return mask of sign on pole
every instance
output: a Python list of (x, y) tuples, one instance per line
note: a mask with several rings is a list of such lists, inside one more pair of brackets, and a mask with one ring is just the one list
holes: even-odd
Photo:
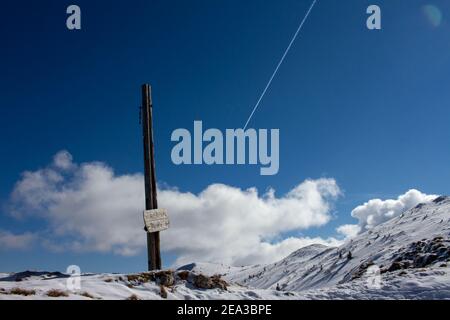
[(144, 214), (144, 221), (146, 221), (145, 216), (147, 215), (149, 224), (146, 223), (147, 235), (148, 263), (148, 271), (161, 269), (162, 265), (160, 250), (160, 238), (159, 233), (160, 229), (168, 225), (168, 219), (161, 219), (157, 220), (154, 216), (165, 217), (161, 213), (155, 214), (154, 210), (158, 208), (157, 195), (157, 187), (156, 183), (154, 147), (153, 134), (152, 111), (151, 86), (145, 83), (142, 87), (142, 113), (143, 135), (145, 178), (145, 210), (150, 212), (148, 214)]
[(167, 212), (165, 209), (154, 209), (152, 210), (145, 210), (143, 214), (146, 231), (150, 233), (158, 232), (163, 231), (169, 228), (169, 220)]

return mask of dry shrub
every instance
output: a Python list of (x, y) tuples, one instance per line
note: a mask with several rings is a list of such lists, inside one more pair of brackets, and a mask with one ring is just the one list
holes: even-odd
[(86, 292), (82, 292), (80, 295), (87, 298), (94, 299), (96, 298), (88, 292), (84, 291)]
[(15, 295), (21, 295), (26, 296), (35, 295), (36, 293), (36, 291), (35, 290), (31, 290), (19, 288), (14, 288), (10, 290), (10, 294)]
[(67, 297), (69, 296), (68, 293), (57, 289), (52, 289), (48, 291), (46, 295), (50, 297), (56, 298), (57, 297)]

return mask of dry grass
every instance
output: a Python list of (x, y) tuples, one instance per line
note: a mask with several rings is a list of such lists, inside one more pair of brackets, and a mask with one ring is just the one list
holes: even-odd
[(30, 290), (19, 288), (12, 288), (9, 293), (13, 295), (19, 295), (26, 296), (35, 295), (36, 293), (36, 291), (34, 290)]
[(145, 273), (133, 274), (127, 275), (127, 280), (130, 282), (140, 283), (138, 284), (146, 283), (151, 281), (155, 281), (155, 274), (151, 272), (147, 272)]
[(95, 297), (86, 291), (84, 293), (83, 291), (80, 295), (87, 298), (94, 299), (95, 299)]
[(134, 294), (132, 295), (125, 300), (134, 300), (132, 301), (136, 300), (140, 300), (137, 295)]
[(67, 297), (69, 296), (68, 293), (57, 289), (50, 289), (46, 294), (47, 296), (56, 298), (57, 297)]

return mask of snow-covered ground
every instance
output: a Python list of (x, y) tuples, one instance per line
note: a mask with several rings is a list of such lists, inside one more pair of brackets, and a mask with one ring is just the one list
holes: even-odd
[[(430, 203), (420, 205), (372, 229), (361, 234), (337, 248), (314, 245), (302, 248), (277, 263), (244, 267), (231, 267), (219, 264), (203, 263), (195, 263), (182, 267), (177, 271), (155, 274), (139, 274), (135, 275), (107, 274), (82, 275), (81, 280), (81, 288), (73, 291), (68, 289), (67, 282), (73, 280), (62, 274), (52, 273), (0, 274), (0, 299), (170, 299), (450, 299), (450, 197), (441, 197)], [(226, 283), (218, 277), (206, 278), (201, 275), (213, 276), (219, 274)]]
[[(359, 279), (348, 283), (326, 288), (301, 291), (279, 291), (271, 289), (264, 289), (250, 288), (237, 285), (230, 285), (227, 290), (217, 289), (199, 289), (183, 282), (167, 289), (167, 299), (184, 299), (188, 300), (197, 299), (201, 300), (208, 299), (245, 299), (249, 300), (260, 299), (390, 299), (450, 299), (450, 268), (432, 268), (425, 270), (413, 270), (402, 276), (397, 273), (389, 274), (383, 277), (380, 288), (371, 287), (366, 280)], [(0, 293), (0, 300), (17, 299), (29, 300), (34, 299), (84, 299), (88, 300), (95, 299), (162, 299), (160, 286), (153, 282), (146, 283), (133, 287), (123, 280), (124, 276), (115, 274), (83, 275), (81, 290), (69, 291), (66, 285), (66, 278), (48, 279), (37, 277), (19, 283), (2, 281), (1, 286), (5, 291)], [(33, 295), (12, 294), (8, 292), (16, 287), (27, 290), (34, 290)], [(65, 293), (69, 296), (51, 297), (47, 295), (49, 291), (55, 289), (59, 292)]]

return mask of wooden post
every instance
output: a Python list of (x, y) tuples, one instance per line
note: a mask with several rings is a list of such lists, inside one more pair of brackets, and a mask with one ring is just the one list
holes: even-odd
[[(144, 157), (145, 175), (145, 210), (158, 209), (155, 167), (154, 148), (153, 133), (152, 112), (151, 86), (145, 83), (142, 87), (142, 110), (143, 132)], [(161, 269), (160, 240), (159, 232), (147, 233), (148, 265), (148, 271)]]

